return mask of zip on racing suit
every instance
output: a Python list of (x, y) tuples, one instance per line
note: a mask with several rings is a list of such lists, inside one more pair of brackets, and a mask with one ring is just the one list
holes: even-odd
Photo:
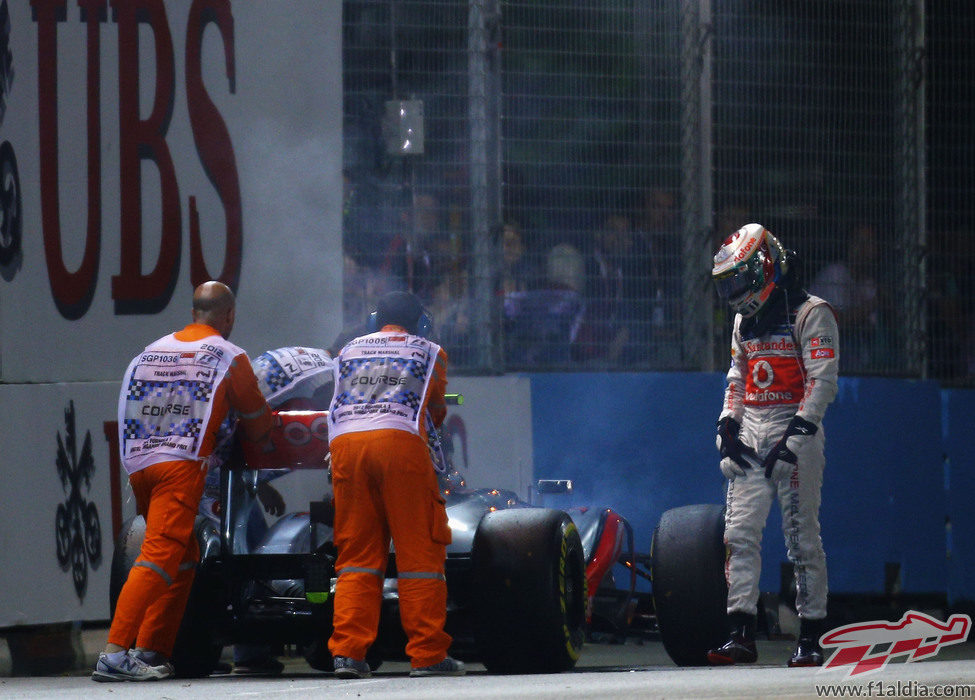
[[(821, 424), (826, 408), (836, 395), (839, 354), (835, 312), (823, 299), (794, 290), (795, 301), (783, 290), (776, 290), (782, 298), (770, 300), (769, 315), (779, 316), (759, 324), (748, 323), (740, 314), (736, 314), (731, 348), (732, 360), (726, 379), (724, 406), (719, 419), (730, 417), (741, 424), (740, 441), (757, 452), (755, 467), (729, 481), (726, 496), (726, 575), (728, 583), (728, 612), (756, 615), (759, 590), (761, 538), (773, 496), (777, 496), (782, 513), (783, 531), (789, 559), (794, 564), (797, 589), (796, 607), (800, 617), (814, 621), (826, 617), (827, 573), (818, 517), (824, 468), (824, 431)], [(817, 426), (814, 435), (789, 436), (785, 443), (795, 453), (796, 463), (776, 461), (767, 479), (760, 466), (781, 441), (795, 416)]]
[(335, 543), (337, 548), (334, 629), (328, 645), (331, 655), (363, 660), (377, 633), (390, 538), (395, 546), (401, 623), (408, 638), (406, 650), (414, 669), (444, 662), (452, 639), (445, 631), (447, 590), (444, 572), (446, 546), (452, 540), (445, 509), (428, 443), (428, 432), (444, 420), (447, 355), (438, 345), (406, 330), (404, 325), (391, 324), (349, 342), (336, 357), (334, 393), (330, 409), (329, 434), (335, 507)]

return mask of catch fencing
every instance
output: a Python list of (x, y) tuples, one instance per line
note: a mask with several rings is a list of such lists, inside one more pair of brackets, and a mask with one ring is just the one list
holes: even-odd
[(936, 378), (954, 385), (972, 384), (975, 373), (975, 323), (973, 297), (975, 201), (975, 5), (957, 0), (838, 0), (826, 3), (773, 0), (604, 0), (581, 3), (570, 0), (345, 0), (343, 7), (346, 323), (354, 324), (387, 288), (411, 288), (429, 305), (454, 368), (461, 372), (719, 370), (727, 365), (731, 317), (715, 297), (709, 277), (712, 255), (723, 238), (746, 222), (761, 222), (798, 254), (807, 289), (832, 301), (840, 321), (841, 370), (846, 374)]

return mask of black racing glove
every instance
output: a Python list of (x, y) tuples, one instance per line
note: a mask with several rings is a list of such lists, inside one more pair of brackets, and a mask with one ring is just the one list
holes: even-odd
[(777, 462), (783, 462), (793, 465), (797, 463), (796, 451), (802, 443), (818, 432), (818, 426), (807, 420), (795, 415), (791, 420), (781, 438), (768, 453), (762, 464), (766, 478), (772, 478)]
[(727, 416), (717, 421), (717, 431), (716, 444), (722, 458), (721, 471), (727, 478), (732, 479), (736, 475), (742, 476), (752, 466), (744, 456), (749, 456), (757, 460), (757, 453), (753, 448), (744, 444), (740, 439), (739, 435), (741, 426), (732, 416)]

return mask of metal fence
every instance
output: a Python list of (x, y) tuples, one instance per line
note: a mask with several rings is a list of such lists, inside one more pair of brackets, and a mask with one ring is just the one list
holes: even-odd
[(455, 369), (474, 373), (520, 370), (715, 370), (726, 366), (731, 317), (717, 302), (709, 280), (710, 258), (722, 238), (748, 221), (760, 221), (800, 254), (807, 288), (833, 302), (840, 318), (843, 373), (934, 378), (969, 385), (975, 375), (973, 298), (975, 199), (975, 5), (959, 0), (836, 0), (823, 4), (794, 0), (523, 0), (348, 0), (344, 1), (346, 322), (354, 324), (386, 288), (410, 288), (430, 306)]

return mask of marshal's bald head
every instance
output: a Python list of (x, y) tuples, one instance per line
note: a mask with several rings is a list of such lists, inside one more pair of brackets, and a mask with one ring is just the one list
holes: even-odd
[(194, 291), (192, 307), (192, 313), (194, 322), (208, 325), (218, 331), (224, 338), (228, 338), (233, 327), (235, 318), (235, 296), (230, 287), (220, 281), (208, 281), (198, 286)]

